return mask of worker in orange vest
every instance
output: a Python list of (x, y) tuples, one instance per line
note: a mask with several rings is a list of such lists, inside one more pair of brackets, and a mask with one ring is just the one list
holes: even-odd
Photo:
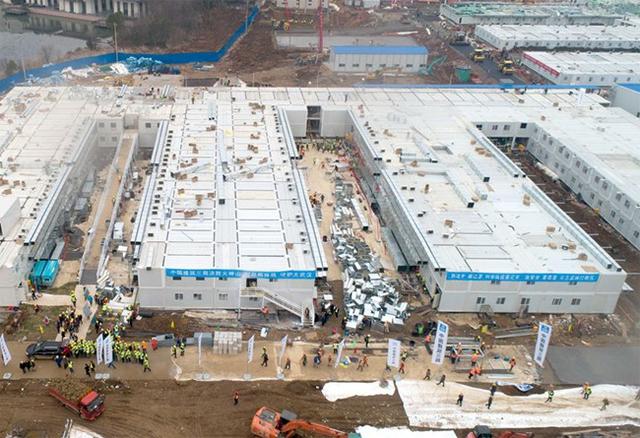
[(509, 359), (510, 371), (512, 371), (516, 364), (516, 360), (515, 357), (512, 356), (510, 360)]
[(474, 368), (478, 360), (479, 356), (475, 351), (471, 357), (471, 366)]

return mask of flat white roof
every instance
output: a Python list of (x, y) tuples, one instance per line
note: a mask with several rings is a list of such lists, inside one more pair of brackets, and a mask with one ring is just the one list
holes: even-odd
[[(15, 87), (0, 102), (0, 176), (2, 180), (0, 187), (0, 197), (16, 197), (20, 200), (21, 211), (20, 220), (12, 230), (2, 230), (5, 234), (0, 242), (0, 266), (13, 266), (24, 241), (39, 216), (45, 200), (52, 190), (66, 165), (80, 148), (83, 135), (90, 129), (96, 115), (102, 111), (109, 112), (109, 108), (104, 106), (105, 101), (100, 99), (99, 95), (112, 96), (114, 92), (107, 90), (57, 87), (45, 88)], [(109, 106), (109, 98), (105, 103)]]
[(640, 43), (640, 27), (630, 26), (601, 26), (567, 25), (484, 25), (476, 27), (476, 34), (483, 31), (501, 40), (515, 42), (517, 46), (537, 45), (541, 42), (555, 42), (560, 45), (586, 41)]
[[(475, 126), (479, 124), (502, 131), (505, 124), (533, 124), (602, 172), (609, 172), (609, 180), (640, 205), (640, 152), (633, 146), (640, 135), (640, 121), (620, 109), (602, 107), (603, 98), (591, 93), (582, 97), (574, 90), (528, 90), (525, 94), (494, 89), (271, 88), (176, 88), (173, 100), (161, 100), (161, 108), (145, 117), (169, 117), (167, 135), (160, 145), (156, 177), (152, 179), (150, 208), (146, 215), (139, 265), (185, 272), (210, 276), (236, 275), (240, 272), (314, 272), (320, 262), (314, 259), (312, 238), (318, 234), (304, 204), (306, 195), (300, 173), (287, 150), (279, 109), (293, 106), (322, 105), (351, 110), (361, 124), (367, 122), (373, 136), (369, 139), (385, 163), (383, 167), (440, 263), (450, 271), (519, 273), (524, 272), (586, 274), (604, 272), (608, 263), (617, 266), (590, 238), (560, 215), (559, 209), (536, 195), (534, 184), (525, 178), (513, 178), (514, 165), (484, 141)], [(144, 89), (131, 88), (124, 99), (116, 100), (117, 90), (97, 88), (71, 89), (30, 87), (14, 89), (0, 104), (0, 134), (11, 130), (17, 136), (6, 144), (0, 154), (4, 171), (26, 183), (18, 189), (26, 229), (31, 219), (24, 206), (46, 195), (45, 163), (54, 168), (72, 151), (75, 132), (89, 120), (109, 111), (137, 112), (160, 103), (143, 96)], [(23, 121), (14, 106), (17, 96), (30, 96), (35, 108)], [(18, 242), (9, 247), (0, 244), (0, 257), (14, 258)], [(21, 164), (13, 171), (4, 166), (10, 156)], [(428, 156), (437, 157), (437, 163), (424, 160)], [(477, 175), (487, 173), (488, 183)]]
[(552, 16), (573, 17), (616, 17), (621, 18), (621, 16), (616, 14), (611, 14), (605, 11), (572, 5), (564, 4), (527, 4), (504, 2), (459, 2), (461, 3), (444, 4), (442, 6), (455, 12), (456, 14), (464, 16), (485, 16), (504, 17), (508, 16), (525, 17), (548, 17)]
[[(439, 266), (454, 272), (547, 273), (560, 273), (590, 275), (607, 270), (600, 256), (594, 256), (589, 247), (581, 244), (586, 235), (576, 235), (569, 230), (565, 220), (557, 220), (557, 207), (538, 199), (535, 184), (526, 178), (512, 176), (515, 168), (505, 166), (498, 158), (499, 150), (481, 143), (475, 125), (497, 123), (501, 132), (505, 123), (534, 122), (549, 131), (563, 136), (568, 117), (550, 115), (551, 123), (540, 122), (541, 107), (537, 104), (550, 105), (554, 99), (544, 102), (549, 97), (536, 93), (524, 97), (525, 104), (508, 102), (512, 95), (501, 93), (471, 93), (466, 91), (452, 90), (436, 94), (426, 93), (420, 98), (446, 98), (446, 102), (440, 101), (436, 109), (424, 105), (422, 110), (406, 105), (390, 108), (367, 108), (363, 119), (373, 131), (371, 138), (378, 142), (373, 146), (381, 157), (384, 167), (418, 225), (435, 256)], [(571, 133), (580, 129), (576, 124), (569, 122)], [(580, 253), (589, 254), (586, 261), (578, 257)], [(489, 178), (484, 183), (481, 175)]]
[[(214, 277), (247, 275), (252, 272), (267, 273), (297, 272), (296, 276), (312, 273), (315, 278), (316, 265), (311, 246), (316, 235), (310, 235), (312, 227), (304, 217), (302, 207), (306, 196), (297, 185), (294, 175), (297, 171), (285, 146), (284, 135), (275, 107), (261, 105), (259, 99), (233, 102), (223, 94), (204, 92), (195, 103), (178, 102), (173, 105), (166, 143), (162, 145), (161, 160), (153, 190), (153, 204), (146, 221), (145, 237), (142, 246), (140, 260), (145, 267), (163, 267), (171, 275)], [(154, 254), (150, 263), (145, 262), (150, 253)]]
[(558, 52), (526, 51), (523, 56), (560, 73), (566, 75), (592, 74), (615, 75), (620, 75), (629, 74), (632, 78), (640, 74), (640, 53), (627, 52), (623, 53), (589, 52)]

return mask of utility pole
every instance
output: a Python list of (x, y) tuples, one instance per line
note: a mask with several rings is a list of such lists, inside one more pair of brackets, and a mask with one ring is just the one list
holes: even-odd
[(115, 54), (115, 58), (116, 64), (118, 61), (118, 54), (117, 35), (117, 24), (114, 20), (113, 27), (114, 38)]
[(24, 58), (21, 54), (21, 66), (23, 74), (23, 78), (25, 82), (27, 80), (25, 67), (24, 62)]

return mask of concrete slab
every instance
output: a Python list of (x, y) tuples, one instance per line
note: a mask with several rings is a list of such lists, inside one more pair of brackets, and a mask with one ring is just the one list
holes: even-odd
[(566, 384), (580, 384), (587, 382), (594, 384), (602, 383), (636, 385), (640, 383), (640, 369), (637, 365), (640, 361), (640, 347), (633, 347), (617, 346), (589, 348), (585, 347), (557, 347), (551, 346), (548, 351), (547, 360), (559, 380)]

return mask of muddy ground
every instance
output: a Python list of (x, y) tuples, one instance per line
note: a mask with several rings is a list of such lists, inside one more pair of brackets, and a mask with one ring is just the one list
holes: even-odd
[[(180, 436), (201, 437), (251, 437), (250, 428), (251, 420), (257, 409), (263, 406), (292, 410), (301, 418), (324, 423), (333, 427), (350, 431), (360, 424), (383, 425), (408, 425), (399, 395), (362, 397), (330, 403), (326, 400), (318, 388), (323, 387), (321, 382), (283, 382), (279, 381), (243, 382), (189, 382), (157, 381), (153, 382), (133, 381), (124, 383), (116, 382), (103, 386), (106, 396), (106, 411), (96, 422), (88, 423), (79, 419), (46, 394), (44, 381), (30, 380), (20, 382), (2, 383), (0, 387), (0, 436), (17, 426), (28, 432), (28, 437), (59, 437), (63, 431), (65, 419), (70, 418), (108, 437), (176, 437)], [(232, 395), (237, 390), (240, 394), (239, 406), (233, 406)]]
[[(99, 419), (91, 423), (80, 419), (47, 394), (47, 380), (23, 380), (18, 382), (1, 382), (0, 387), (0, 436), (12, 430), (20, 430), (24, 438), (60, 437), (63, 431), (65, 420), (69, 418), (101, 434), (106, 438), (149, 437), (251, 437), (250, 426), (253, 415), (262, 406), (293, 411), (301, 418), (322, 423), (344, 431), (353, 431), (357, 426), (366, 424), (382, 427), (409, 425), (397, 392), (392, 396), (356, 397), (329, 403), (321, 393), (322, 382), (296, 382), (274, 381), (242, 382), (225, 381), (215, 382), (133, 381), (123, 382), (115, 381), (98, 384), (97, 388), (106, 395), (106, 411)], [(609, 432), (608, 437), (637, 437), (640, 429), (631, 427), (596, 429)], [(558, 429), (533, 429), (535, 438), (555, 438), (563, 435)], [(240, 401), (237, 407), (233, 405), (232, 398), (234, 391), (239, 391)], [(466, 436), (467, 430), (456, 431), (459, 438)]]

